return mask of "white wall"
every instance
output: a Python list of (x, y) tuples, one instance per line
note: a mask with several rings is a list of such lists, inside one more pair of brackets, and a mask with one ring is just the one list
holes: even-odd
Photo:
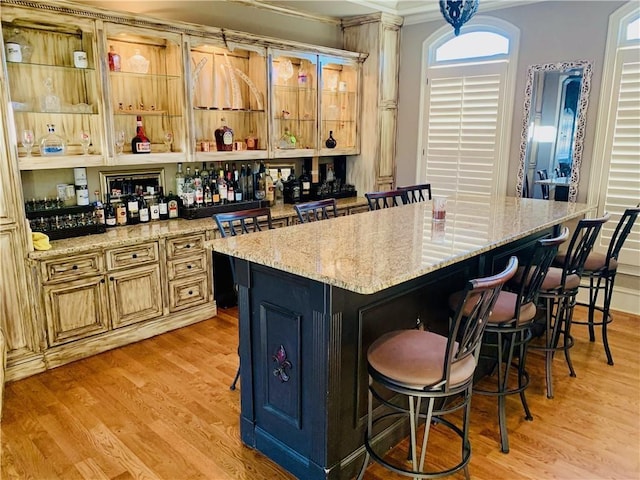
[[(508, 194), (514, 194), (519, 156), (519, 151), (527, 68), (533, 64), (579, 60), (593, 60), (593, 73), (587, 118), (578, 202), (586, 202), (595, 130), (609, 14), (626, 2), (618, 1), (554, 1), (490, 11), (482, 15), (497, 17), (514, 25), (521, 30), (511, 137)], [(422, 45), (425, 39), (441, 26), (443, 21), (404, 26), (402, 30), (401, 49), (397, 160), (397, 185), (414, 183), (417, 159), (420, 83)]]

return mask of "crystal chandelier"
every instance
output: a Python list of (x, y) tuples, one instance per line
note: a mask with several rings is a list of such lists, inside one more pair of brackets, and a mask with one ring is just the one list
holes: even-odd
[(439, 3), (441, 12), (446, 21), (454, 27), (454, 33), (457, 37), (459, 35), (461, 26), (467, 22), (476, 13), (479, 4), (479, 0), (440, 0)]

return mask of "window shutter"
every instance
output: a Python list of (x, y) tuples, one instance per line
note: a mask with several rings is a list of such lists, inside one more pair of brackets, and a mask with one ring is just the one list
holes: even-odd
[[(618, 99), (613, 106), (615, 113), (611, 140), (609, 174), (606, 183), (606, 193), (603, 211), (611, 213), (611, 220), (603, 226), (598, 248), (601, 251), (606, 251), (616, 226), (625, 209), (637, 205), (639, 201), (640, 183), (640, 63), (638, 55), (639, 48), (618, 51), (620, 68), (614, 83), (618, 87), (611, 97)], [(626, 241), (620, 255), (619, 262), (640, 267), (640, 228), (637, 223)]]
[(499, 62), (477, 69), (467, 66), (464, 71), (454, 67), (435, 68), (430, 72), (426, 107), (428, 112), (425, 155), (426, 159), (426, 180), (431, 183), (438, 194), (472, 194), (489, 195), (496, 192), (500, 137), (501, 133), (498, 128), (501, 123), (505, 82), (506, 62)]

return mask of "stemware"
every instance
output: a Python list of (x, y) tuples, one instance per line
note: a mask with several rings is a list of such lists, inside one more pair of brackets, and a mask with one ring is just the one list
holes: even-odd
[(89, 132), (84, 130), (79, 132), (79, 139), (82, 149), (84, 155), (88, 155), (89, 151), (89, 148), (91, 140)]
[(121, 155), (123, 153), (123, 149), (125, 140), (125, 132), (123, 131), (117, 131), (115, 135), (115, 139), (116, 153), (117, 155)]
[(173, 133), (168, 131), (164, 133), (164, 135), (163, 140), (168, 152), (171, 152), (171, 147), (173, 140)]
[(29, 129), (25, 129), (22, 133), (22, 144), (26, 151), (27, 155), (27, 156), (31, 156), (31, 152), (34, 144), (35, 142), (35, 137), (33, 131)]

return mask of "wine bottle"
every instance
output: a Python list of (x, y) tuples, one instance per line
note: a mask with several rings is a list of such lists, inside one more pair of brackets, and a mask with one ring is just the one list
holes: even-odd
[(93, 204), (94, 210), (94, 214), (96, 218), (97, 223), (103, 225), (106, 223), (104, 206), (100, 198), (100, 191), (94, 191), (95, 200)]
[(106, 227), (116, 227), (116, 214), (114, 206), (111, 202), (111, 198), (110, 194), (106, 194), (106, 204), (104, 209), (105, 223)]
[(160, 220), (165, 220), (169, 219), (169, 212), (167, 200), (164, 195), (162, 185), (159, 188), (158, 204), (159, 216)]
[(149, 140), (145, 135), (143, 126), (142, 122), (142, 118), (139, 114), (136, 121), (137, 123), (136, 134), (131, 141), (132, 153), (135, 154), (146, 154), (151, 153), (151, 145)]
[(310, 178), (307, 174), (305, 169), (303, 166), (302, 173), (299, 178), (300, 190), (300, 200), (304, 202), (310, 200), (311, 188), (311, 182)]
[(149, 206), (149, 211), (150, 219), (151, 221), (155, 221), (160, 219), (159, 208), (159, 204), (155, 196), (148, 202)]
[(226, 203), (227, 201), (227, 185), (226, 180), (224, 176), (224, 172), (221, 168), (220, 170), (217, 182), (218, 190), (220, 199), (220, 203)]
[(132, 225), (138, 224), (140, 222), (139, 209), (139, 205), (137, 196), (133, 193), (127, 198), (127, 205), (126, 209), (127, 213), (127, 224)]
[(141, 186), (138, 190), (138, 196), (137, 194), (139, 214), (140, 223), (148, 223), (150, 220), (150, 213), (148, 204), (144, 196)]
[(210, 183), (212, 198), (212, 205), (216, 205), (220, 204), (220, 195), (218, 189), (218, 174), (214, 169), (213, 174), (213, 178), (211, 182)]
[(125, 203), (121, 201), (116, 207), (116, 223), (118, 226), (122, 226), (127, 225), (127, 208)]
[(227, 188), (227, 202), (231, 203), (236, 201), (235, 200), (235, 188), (233, 180), (233, 175), (231, 170), (227, 170), (227, 178), (226, 182)]

